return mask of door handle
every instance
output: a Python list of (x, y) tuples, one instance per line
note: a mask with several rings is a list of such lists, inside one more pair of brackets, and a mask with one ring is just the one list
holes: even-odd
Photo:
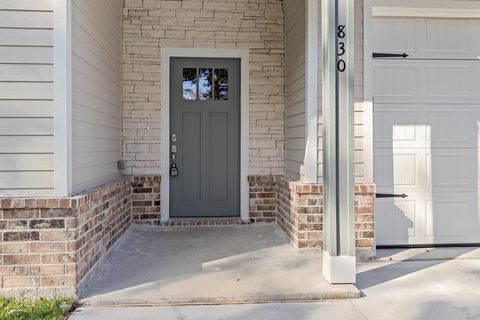
[(404, 193), (400, 194), (386, 193), (376, 193), (376, 198), (403, 198), (403, 199), (408, 197), (409, 196)]
[(392, 53), (373, 53), (373, 58), (407, 58), (409, 55), (405, 53), (398, 54)]

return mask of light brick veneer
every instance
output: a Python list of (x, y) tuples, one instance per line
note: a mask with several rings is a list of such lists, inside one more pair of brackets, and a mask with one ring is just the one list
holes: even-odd
[[(323, 241), (323, 184), (307, 184), (299, 182), (294, 182), (284, 177), (279, 176), (275, 177), (249, 176), (251, 197), (250, 202), (250, 214), (253, 218), (262, 217), (264, 213), (270, 215), (272, 211), (275, 212), (276, 221), (286, 233), (294, 246), (298, 248), (321, 248)], [(357, 248), (371, 249), (374, 245), (374, 205), (375, 185), (363, 185), (355, 185), (355, 197), (356, 213), (355, 217), (356, 243)], [(267, 183), (269, 193), (262, 192)], [(264, 202), (268, 203), (268, 206), (264, 206)]]
[(123, 99), (123, 158), (126, 162), (125, 174), (136, 175), (154, 174), (160, 171), (160, 95), (161, 89), (160, 76), (160, 48), (165, 47), (190, 48), (250, 48), (250, 173), (258, 175), (282, 175), (284, 170), (284, 16), (282, 0), (219, 0), (215, 1), (177, 0), (173, 1), (159, 0), (125, 0), (123, 34), (123, 70), (124, 74)]

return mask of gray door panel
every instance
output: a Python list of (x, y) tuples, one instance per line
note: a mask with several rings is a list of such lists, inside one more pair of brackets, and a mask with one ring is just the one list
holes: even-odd
[[(175, 162), (178, 168), (179, 175), (170, 177), (170, 217), (240, 217), (240, 61), (236, 59), (176, 58), (171, 58), (170, 92), (170, 134), (176, 134), (177, 142), (171, 142), (177, 149)], [(209, 68), (211, 77), (216, 69), (228, 70), (228, 95), (225, 83), (217, 86), (210, 92), (204, 82), (198, 81), (194, 84), (188, 82), (184, 90), (183, 79), (183, 71), (187, 68), (194, 70), (200, 75), (200, 69)], [(210, 100), (202, 100), (198, 97), (190, 96), (189, 91), (203, 91), (203, 96)]]

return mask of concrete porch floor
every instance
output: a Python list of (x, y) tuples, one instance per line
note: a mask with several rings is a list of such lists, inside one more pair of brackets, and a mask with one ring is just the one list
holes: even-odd
[(166, 228), (137, 225), (131, 228), (99, 264), (80, 289), (81, 302), (87, 305), (98, 306), (121, 305), (168, 305), (307, 301), (353, 298), (360, 296), (360, 291), (353, 285), (331, 285), (322, 277), (322, 252), (299, 253), (289, 242), (282, 230), (275, 223), (261, 225), (204, 227), (194, 228)]

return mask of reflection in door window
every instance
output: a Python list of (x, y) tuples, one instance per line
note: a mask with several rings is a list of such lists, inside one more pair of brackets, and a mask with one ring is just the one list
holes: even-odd
[(214, 86), (215, 86), (214, 91), (214, 100), (228, 100), (228, 69), (215, 69)]
[(197, 69), (195, 68), (183, 68), (183, 99), (186, 100), (196, 100), (197, 98)]
[(199, 100), (212, 100), (212, 69), (210, 68), (200, 68), (199, 71)]

